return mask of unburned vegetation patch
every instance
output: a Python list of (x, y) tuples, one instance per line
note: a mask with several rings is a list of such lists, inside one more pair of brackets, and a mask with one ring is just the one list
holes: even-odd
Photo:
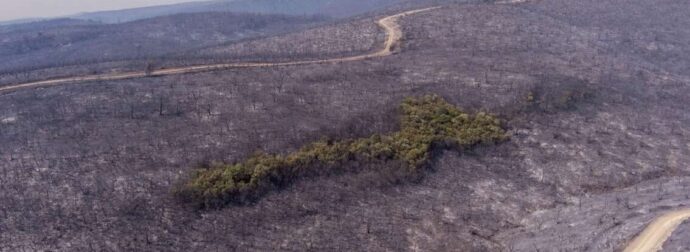
[(286, 155), (257, 153), (242, 162), (231, 164), (213, 164), (195, 171), (175, 192), (178, 197), (202, 207), (219, 207), (231, 202), (239, 203), (257, 198), (271, 189), (286, 185), (305, 175), (319, 173), (321, 169), (342, 167), (348, 162), (356, 160), (375, 161), (395, 161), (403, 164), (401, 173), (415, 174), (431, 163), (431, 156), (434, 149), (443, 148), (465, 149), (480, 144), (491, 144), (502, 141), (507, 137), (505, 131), (501, 126), (500, 120), (489, 114), (482, 112), (471, 115), (462, 111), (438, 96), (429, 95), (421, 97), (405, 99), (401, 106), (400, 130), (387, 134), (376, 134), (367, 138), (335, 140), (322, 140), (307, 145), (295, 152)]

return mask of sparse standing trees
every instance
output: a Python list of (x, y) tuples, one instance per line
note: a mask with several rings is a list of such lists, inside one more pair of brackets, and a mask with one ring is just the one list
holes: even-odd
[(151, 62), (147, 62), (145, 69), (145, 75), (148, 76), (152, 76), (155, 70), (154, 64)]
[(162, 95), (159, 98), (159, 116), (163, 116), (164, 115), (163, 110), (164, 112), (164, 99)]

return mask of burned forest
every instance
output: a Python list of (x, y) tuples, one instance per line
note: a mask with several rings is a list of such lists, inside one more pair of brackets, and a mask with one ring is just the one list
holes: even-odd
[(0, 23), (0, 251), (658, 251), (687, 251), (690, 246), (690, 121), (690, 4), (671, 0), (594, 1), (588, 0), (455, 1), (451, 0), (378, 0), (365, 4), (352, 1), (217, 1), (92, 13), (36, 21)]

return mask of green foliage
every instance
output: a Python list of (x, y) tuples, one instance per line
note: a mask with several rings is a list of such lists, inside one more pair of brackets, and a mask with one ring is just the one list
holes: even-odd
[(429, 162), (433, 146), (444, 146), (467, 147), (482, 143), (492, 143), (505, 140), (505, 132), (500, 126), (500, 121), (491, 115), (481, 112), (473, 116), (462, 112), (438, 96), (431, 95), (418, 98), (407, 98), (401, 105), (402, 114), (400, 131), (385, 135), (375, 135), (367, 138), (336, 141), (321, 140), (307, 145), (295, 152), (285, 156), (257, 153), (240, 163), (232, 164), (214, 164), (193, 174), (177, 193), (205, 206), (211, 206), (255, 196), (269, 188), (288, 183), (303, 174), (311, 172), (315, 167), (334, 166), (357, 158), (368, 160), (399, 160), (404, 162), (411, 172), (417, 171)]

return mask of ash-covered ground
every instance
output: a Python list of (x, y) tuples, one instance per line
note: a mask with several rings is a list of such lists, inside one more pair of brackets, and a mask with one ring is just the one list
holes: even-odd
[[(0, 250), (209, 251), (496, 251), (617, 251), (660, 212), (689, 204), (687, 190), (690, 159), (690, 78), (687, 74), (689, 42), (690, 6), (673, 1), (580, 1), (548, 0), (509, 5), (481, 4), (449, 4), (440, 9), (401, 19), (404, 35), (401, 52), (390, 57), (337, 64), (232, 70), (130, 80), (75, 84), (0, 94)], [(486, 111), (500, 115), (511, 134), (510, 142), (460, 152), (444, 151), (419, 181), (398, 181), (390, 169), (398, 164), (350, 164), (356, 171), (302, 179), (249, 205), (231, 205), (219, 210), (193, 210), (174, 198), (170, 190), (196, 166), (209, 160), (238, 161), (256, 150), (283, 154), (324, 136), (342, 138), (395, 131), (399, 104), (403, 97), (435, 93), (469, 111)], [(681, 252), (688, 235), (686, 223), (672, 237), (665, 249)], [(376, 34), (356, 34), (352, 51), (362, 49), (382, 38)], [(345, 47), (333, 46), (333, 53), (338, 55)], [(309, 47), (307, 38), (296, 50)], [(281, 38), (267, 38), (274, 44)], [(362, 32), (377, 32), (367, 27)]]

